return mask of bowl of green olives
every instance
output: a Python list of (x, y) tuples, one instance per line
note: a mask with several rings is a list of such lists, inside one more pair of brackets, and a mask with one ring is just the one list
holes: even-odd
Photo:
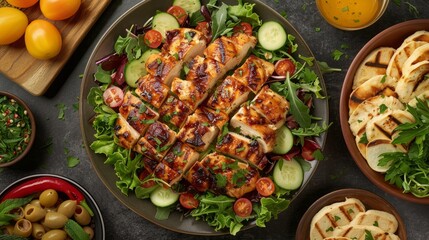
[(77, 240), (105, 240), (105, 230), (103, 218), (100, 210), (94, 198), (80, 185), (76, 182), (68, 178), (62, 176), (50, 174), (36, 174), (21, 179), (12, 183), (0, 193), (0, 232), (0, 239), (6, 235), (20, 237), (25, 239), (60, 240), (72, 239)]

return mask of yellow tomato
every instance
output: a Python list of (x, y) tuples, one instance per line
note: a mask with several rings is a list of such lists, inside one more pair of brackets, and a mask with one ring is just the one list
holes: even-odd
[(37, 0), (7, 0), (8, 3), (13, 6), (21, 8), (28, 8), (34, 5), (39, 1)]
[(81, 0), (40, 0), (40, 8), (43, 15), (47, 18), (53, 20), (63, 20), (72, 17), (78, 10), (81, 4)]
[(44, 60), (52, 58), (58, 55), (61, 49), (62, 45), (62, 38), (60, 33), (56, 27), (51, 23), (45, 20), (38, 19), (31, 22), (28, 26), (25, 32), (25, 44), (28, 51), (33, 57)]
[(28, 19), (26, 15), (21, 11), (17, 9), (10, 7), (2, 7), (0, 10), (0, 45), (6, 45), (14, 42), (20, 38), (25, 32), (25, 30), (28, 24)]

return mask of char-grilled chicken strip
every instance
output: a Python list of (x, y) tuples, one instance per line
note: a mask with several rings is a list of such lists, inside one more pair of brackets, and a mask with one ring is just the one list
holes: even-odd
[(164, 163), (162, 162), (160, 162), (156, 167), (153, 173), (155, 177), (160, 179), (162, 180), (169, 185), (173, 185), (181, 179), (182, 175), (177, 172)]
[(187, 66), (189, 70), (186, 76), (186, 80), (196, 82), (200, 87), (200, 88), (208, 90), (212, 88), (217, 82), (220, 79), (225, 75), (227, 70), (223, 64), (211, 58), (204, 58), (200, 56), (196, 56), (193, 60), (189, 62)]
[(183, 65), (182, 61), (178, 60), (173, 56), (163, 52), (159, 53), (156, 53), (149, 56), (146, 62), (146, 70), (149, 75), (160, 78), (163, 84), (170, 86), (173, 79), (179, 76)]
[(220, 131), (224, 125), (228, 122), (229, 118), (229, 117), (226, 113), (208, 108), (208, 107), (201, 106), (193, 113), (202, 119), (206, 122), (215, 125)]
[(229, 132), (223, 136), (220, 136), (217, 142), (216, 146), (216, 150), (221, 153), (241, 160), (249, 163), (255, 166), (259, 169), (263, 169), (266, 165), (268, 161), (260, 144), (257, 140), (253, 140), (233, 132)]
[(180, 28), (167, 31), (166, 36), (166, 42), (163, 46), (162, 51), (174, 56), (179, 60), (183, 62), (187, 62), (194, 58), (195, 56), (202, 55), (205, 49), (207, 44), (206, 39), (203, 35), (203, 33), (197, 30), (189, 28)]
[(159, 110), (160, 120), (162, 122), (167, 124), (171, 128), (177, 132), (183, 125), (185, 122), (188, 116), (191, 112), (191, 109), (183, 102), (175, 97), (171, 95), (164, 101), (164, 102)]
[(181, 175), (182, 175), (198, 160), (199, 156), (199, 154), (194, 150), (186, 144), (183, 143), (179, 141), (177, 141), (170, 149), (166, 156), (162, 160), (165, 165), (167, 165)]
[(276, 129), (280, 128), (286, 121), (286, 116), (289, 110), (290, 105), (288, 101), (282, 96), (271, 90), (268, 86), (264, 86), (261, 90), (252, 101), (250, 105), (251, 107), (270, 121), (274, 125)]
[(159, 118), (159, 114), (153, 110), (148, 106), (141, 101), (139, 97), (134, 96), (131, 91), (126, 92), (122, 106), (119, 108), (119, 112), (126, 120), (130, 125), (132, 127), (141, 135), (143, 135), (150, 124), (151, 124)]
[(259, 179), (259, 172), (255, 169), (244, 163), (225, 156), (218, 153), (211, 153), (201, 160), (202, 165), (209, 169), (209, 172), (222, 175), (226, 182), (225, 186), (220, 186), (222, 185), (216, 183), (213, 187), (217, 189), (224, 188), (227, 195), (231, 197), (240, 198), (245, 194), (254, 190), (255, 190), (256, 181)]
[(171, 87), (171, 91), (183, 102), (193, 111), (201, 104), (208, 95), (208, 93), (209, 89), (195, 81), (191, 81), (183, 80), (179, 78), (175, 77), (173, 81)]
[(233, 127), (237, 128), (239, 127), (241, 133), (249, 137), (254, 138), (260, 143), (265, 153), (270, 152), (273, 150), (275, 142), (276, 134), (274, 129), (274, 125), (267, 119), (252, 108), (247, 104), (243, 104), (235, 115), (232, 117), (230, 122)]
[(178, 139), (183, 142), (188, 144), (197, 151), (201, 152), (207, 150), (207, 149), (216, 137), (219, 132), (217, 126), (211, 123), (205, 118), (201, 116), (196, 112), (188, 117), (185, 123), (178, 133)]
[(169, 87), (163, 83), (162, 83), (161, 79), (148, 74), (143, 77), (139, 79), (137, 87), (135, 90), (136, 94), (143, 100), (151, 105), (156, 108), (160, 108), (162, 104), (168, 96), (169, 91)]
[(205, 192), (209, 190), (209, 189), (212, 185), (214, 181), (214, 177), (213, 176), (209, 171), (200, 161), (196, 161), (192, 167), (186, 172), (184, 176), (185, 178), (197, 191), (201, 192)]
[(248, 87), (255, 93), (259, 91), (274, 71), (274, 65), (271, 63), (252, 55), (246, 59), (245, 63), (234, 71), (233, 77), (234, 77)]
[(133, 128), (130, 125), (124, 117), (120, 114), (118, 114), (118, 116), (114, 129), (115, 135), (118, 140), (118, 144), (123, 147), (127, 149), (131, 149), (138, 140), (140, 136), (140, 134)]

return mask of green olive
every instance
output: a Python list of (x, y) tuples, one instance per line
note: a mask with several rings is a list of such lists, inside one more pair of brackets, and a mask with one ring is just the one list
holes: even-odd
[(52, 207), (57, 203), (58, 199), (58, 193), (53, 189), (47, 189), (41, 193), (39, 197), (40, 203), (43, 207)]
[(14, 225), (8, 225), (4, 227), (2, 227), (2, 233), (3, 233), (7, 235), (12, 235), (13, 233)]
[(75, 220), (81, 225), (88, 225), (91, 221), (91, 217), (86, 209), (81, 206), (82, 205), (77, 205), (76, 208), (74, 215)]
[(45, 217), (41, 223), (46, 227), (53, 229), (63, 228), (68, 219), (66, 216), (60, 213), (56, 212), (47, 212), (45, 216)]
[(24, 218), (32, 222), (36, 222), (39, 221), (45, 217), (46, 211), (40, 207), (34, 205), (28, 204), (25, 206), (24, 213)]
[(51, 230), (45, 233), (41, 239), (44, 240), (63, 240), (67, 239), (67, 233), (63, 230), (57, 229), (53, 229), (55, 230)]
[(89, 235), (89, 239), (93, 239), (94, 235), (94, 231), (92, 227), (86, 226), (84, 228), (83, 226), (83, 230)]
[(40, 200), (38, 199), (33, 199), (29, 204), (37, 206), (42, 208), (41, 203), (40, 205)]
[(73, 200), (67, 200), (63, 202), (58, 206), (57, 212), (61, 213), (70, 218), (72, 217), (76, 209), (77, 203), (77, 201)]
[(31, 235), (32, 231), (32, 224), (29, 220), (25, 219), (21, 219), (16, 222), (14, 227), (13, 234), (22, 237), (28, 237)]
[(17, 216), (13, 219), (16, 221), (20, 219), (24, 218), (24, 209), (21, 207), (18, 208), (13, 211), (13, 215), (14, 214)]
[(33, 223), (33, 225), (32, 234), (33, 238), (37, 239), (41, 239), (45, 233), (46, 232), (44, 228), (41, 224), (37, 223)]

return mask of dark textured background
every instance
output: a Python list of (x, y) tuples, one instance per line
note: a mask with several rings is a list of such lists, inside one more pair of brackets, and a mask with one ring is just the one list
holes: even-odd
[[(271, 221), (266, 228), (255, 228), (239, 233), (235, 238), (246, 239), (294, 239), (296, 228), (301, 217), (309, 206), (320, 197), (334, 190), (344, 188), (361, 188), (374, 192), (387, 200), (396, 207), (405, 222), (409, 239), (414, 240), (424, 240), (429, 238), (429, 206), (410, 203), (387, 194), (376, 187), (362, 174), (350, 156), (343, 140), (339, 122), (339, 98), (343, 80), (349, 65), (361, 47), (379, 32), (394, 24), (416, 18), (429, 18), (429, 4), (427, 0), (409, 0), (408, 2), (417, 7), (420, 13), (417, 17), (409, 11), (408, 5), (403, 3), (399, 6), (391, 2), (386, 12), (378, 22), (366, 29), (353, 32), (342, 31), (329, 26), (317, 12), (315, 1), (277, 0), (263, 0), (278, 11), (286, 13), (288, 19), (306, 41), (318, 60), (328, 62), (330, 66), (344, 69), (341, 73), (326, 74), (324, 78), (329, 96), (330, 118), (334, 125), (329, 130), (325, 151), (326, 159), (320, 163), (316, 173), (305, 189), (286, 211), (276, 220)], [(83, 74), (86, 63), (95, 45), (107, 28), (124, 12), (139, 1), (135, 0), (113, 0), (110, 5), (83, 41), (47, 93), (41, 97), (32, 96), (4, 76), (0, 74), (0, 89), (16, 94), (28, 103), (36, 116), (38, 124), (36, 143), (29, 157), (16, 166), (0, 170), (0, 190), (19, 178), (36, 173), (54, 173), (69, 177), (79, 182), (91, 192), (100, 205), (105, 221), (107, 239), (202, 239), (203, 237), (185, 235), (169, 231), (152, 224), (126, 208), (111, 195), (93, 170), (84, 148), (79, 123), (79, 112), (72, 106), (78, 103), (81, 80), (80, 75)], [(345, 55), (338, 61), (332, 60), (331, 53), (343, 44), (348, 44), (349, 48), (344, 50)], [(80, 164), (74, 168), (67, 168), (66, 156), (74, 156), (80, 159)], [(58, 119), (58, 111), (57, 104), (66, 104), (65, 121)], [(234, 239), (231, 235), (215, 239)], [(49, 141), (53, 143), (48, 148), (44, 147)]]

